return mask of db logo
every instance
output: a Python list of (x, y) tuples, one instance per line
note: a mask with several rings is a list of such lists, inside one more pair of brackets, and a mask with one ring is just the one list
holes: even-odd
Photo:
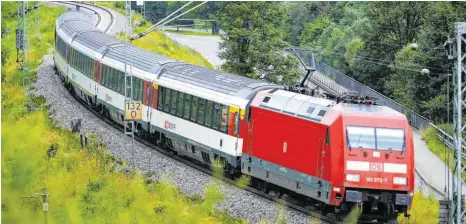
[(371, 163), (371, 168), (370, 166), (371, 171), (383, 171), (383, 164), (381, 163)]
[(169, 122), (167, 121), (165, 121), (165, 129), (168, 129)]

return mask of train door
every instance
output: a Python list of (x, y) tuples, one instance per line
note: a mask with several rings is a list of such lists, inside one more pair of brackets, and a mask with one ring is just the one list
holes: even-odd
[(146, 111), (143, 111), (143, 121), (147, 121), (147, 127), (146, 131), (150, 133), (150, 123), (152, 114), (152, 110), (155, 108), (156, 102), (156, 95), (158, 87), (157, 84), (150, 81), (145, 80), (143, 86), (143, 97), (142, 101), (143, 105), (145, 105), (147, 109)]
[(94, 90), (94, 94), (97, 98), (98, 92), (98, 84), (102, 83), (101, 82), (101, 63), (97, 60), (95, 60), (94, 63), (93, 78), (96, 83)]
[(254, 121), (251, 117), (252, 110), (251, 112), (252, 107), (250, 107), (248, 111), (248, 115), (246, 123), (247, 139), (247, 151), (249, 155), (253, 155), (253, 145), (254, 127)]
[(325, 145), (326, 139), (324, 138), (319, 138), (317, 152), (316, 171), (316, 176), (321, 179), (323, 179), (324, 169), (324, 165), (325, 149)]

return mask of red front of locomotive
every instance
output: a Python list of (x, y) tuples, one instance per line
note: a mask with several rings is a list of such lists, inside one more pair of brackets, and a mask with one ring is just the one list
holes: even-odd
[[(332, 151), (339, 147), (340, 156), (344, 159), (343, 164), (336, 160), (332, 160), (332, 167), (337, 167), (331, 183), (335, 186), (340, 186), (344, 189), (342, 202), (338, 208), (349, 211), (351, 207), (359, 206), (364, 213), (376, 216), (393, 217), (400, 213), (406, 212), (410, 208), (414, 189), (414, 150), (411, 129), (405, 116), (387, 107), (349, 104), (340, 104), (334, 108), (334, 113), (342, 117), (332, 124), (331, 133), (331, 145)], [(340, 134), (332, 134), (336, 132)]]

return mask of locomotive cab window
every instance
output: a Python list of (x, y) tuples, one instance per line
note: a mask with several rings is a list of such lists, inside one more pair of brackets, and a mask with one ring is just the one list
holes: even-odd
[(382, 150), (388, 150), (403, 151), (404, 149), (404, 141), (405, 135), (403, 130), (401, 129), (376, 128), (376, 135), (377, 149)]
[(403, 129), (378, 128), (372, 127), (367, 127), (347, 126), (346, 130), (347, 138), (347, 146), (353, 148), (375, 149), (380, 150), (386, 150), (403, 151), (405, 147), (405, 134)]
[(347, 138), (348, 144), (347, 142), (348, 147), (354, 148), (375, 149), (376, 149), (375, 144), (375, 128), (371, 127), (364, 127), (348, 126), (346, 130), (347, 130)]

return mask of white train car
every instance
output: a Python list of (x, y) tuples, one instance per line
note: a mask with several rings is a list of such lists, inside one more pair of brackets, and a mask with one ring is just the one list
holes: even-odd
[[(243, 140), (240, 136), (240, 120), (243, 120), (248, 105), (257, 92), (265, 89), (280, 88), (279, 86), (237, 75), (217, 71), (175, 60), (168, 57), (141, 49), (130, 44), (129, 49), (132, 53), (133, 99), (143, 101), (143, 119), (137, 122), (137, 133), (141, 136), (149, 138), (156, 143), (168, 147), (182, 155), (189, 156), (209, 164), (219, 160), (218, 165), (225, 167), (231, 172), (239, 169)], [(91, 21), (73, 12), (66, 12), (56, 20), (56, 50), (54, 56), (56, 68), (63, 78), (66, 85), (80, 97), (102, 113), (119, 123), (123, 123), (124, 105), (124, 73), (128, 52), (127, 44), (96, 29)]]

